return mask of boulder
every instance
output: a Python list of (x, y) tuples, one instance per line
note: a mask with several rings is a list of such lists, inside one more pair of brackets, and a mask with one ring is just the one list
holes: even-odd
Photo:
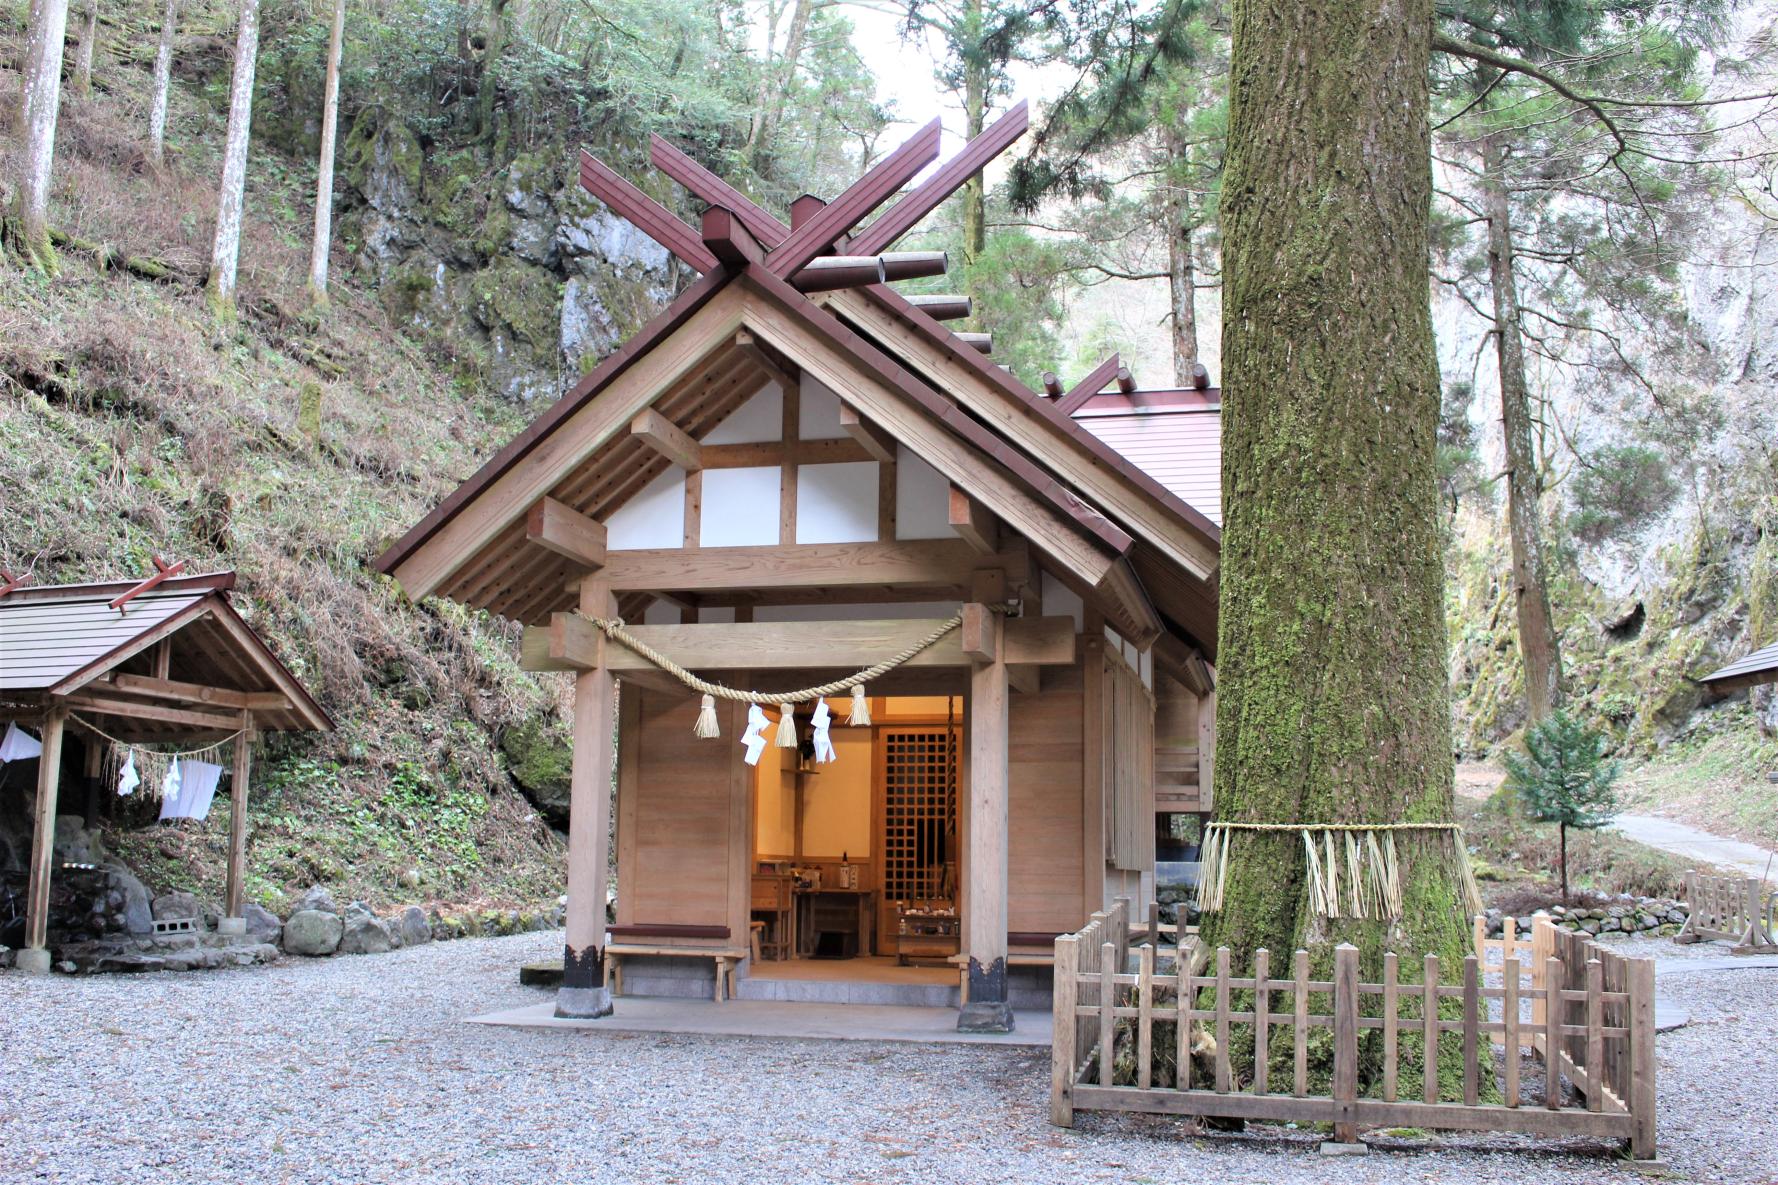
[(182, 891), (173, 891), (155, 898), (152, 904), (153, 919), (158, 921), (188, 919), (200, 919), (204, 913), (204, 908), (193, 893)]
[(430, 941), (432, 937), (432, 930), (424, 910), (417, 906), (409, 906), (401, 914), (398, 923), (398, 932), (403, 945), (410, 946), (422, 944)]
[(253, 943), (275, 945), (279, 943), (283, 928), (283, 924), (276, 915), (254, 903), (246, 903), (243, 908), (246, 935)]
[(372, 954), (389, 952), (394, 946), (391, 933), (386, 923), (376, 917), (366, 909), (359, 910), (356, 902), (353, 907), (349, 907), (343, 923), (343, 935), (339, 943), (339, 952), (347, 954)]
[(300, 912), (310, 910), (336, 914), (340, 912), (328, 890), (322, 886), (313, 886), (304, 893), (297, 903), (296, 910)]
[(317, 909), (300, 909), (284, 923), (282, 935), (283, 949), (288, 953), (313, 957), (330, 955), (340, 948), (344, 929), (341, 919), (334, 913)]

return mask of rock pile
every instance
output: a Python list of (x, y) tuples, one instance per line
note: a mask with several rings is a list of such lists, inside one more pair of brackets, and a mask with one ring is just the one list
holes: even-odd
[[(1689, 909), (1685, 902), (1662, 898), (1638, 897), (1625, 894), (1612, 899), (1610, 903), (1551, 907), (1548, 912), (1555, 923), (1567, 929), (1598, 935), (1645, 933), (1658, 936), (1668, 936), (1678, 933), (1689, 915)], [(1485, 913), (1489, 936), (1498, 937), (1504, 933), (1504, 913), (1491, 909)], [(1532, 926), (1532, 916), (1515, 918), (1519, 934), (1527, 934)]]
[(340, 909), (325, 888), (308, 889), (282, 927), (282, 947), (286, 953), (318, 958), (335, 954), (378, 954), (403, 947), (464, 937), (500, 936), (559, 928), (563, 923), (565, 899), (559, 899), (553, 908), (536, 910), (486, 910), (443, 913), (410, 905), (393, 914), (380, 917), (368, 903), (357, 900)]

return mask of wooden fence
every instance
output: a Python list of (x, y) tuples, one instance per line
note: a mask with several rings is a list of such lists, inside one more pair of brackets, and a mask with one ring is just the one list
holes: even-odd
[(1761, 879), (1710, 876), (1688, 871), (1685, 875), (1686, 899), (1689, 910), (1687, 921), (1675, 941), (1683, 943), (1711, 939), (1726, 940), (1735, 943), (1736, 953), (1768, 953), (1778, 948), (1774, 935), (1778, 930), (1778, 891), (1768, 890)]
[[(1330, 979), (1312, 979), (1306, 951), (1274, 970), (1267, 951), (1256, 952), (1250, 972), (1234, 975), (1226, 947), (1209, 959), (1190, 936), (1172, 948), (1132, 939), (1126, 902), (1077, 933), (1056, 939), (1051, 1122), (1070, 1127), (1078, 1109), (1334, 1124), (1335, 1140), (1353, 1142), (1360, 1127), (1398, 1126), (1592, 1135), (1626, 1140), (1637, 1159), (1655, 1155), (1654, 967), (1651, 960), (1626, 958), (1540, 918), (1529, 946), (1509, 945), (1497, 970), (1472, 953), (1448, 983), (1438, 957), (1427, 955), (1416, 968), (1386, 954), (1380, 983), (1361, 982), (1357, 949), (1338, 946)], [(1369, 1039), (1379, 1074), (1360, 1089), (1360, 1045)], [(1154, 1048), (1170, 1039), (1177, 1056), (1172, 1077), (1154, 1065)], [(1331, 1035), (1332, 1065), (1311, 1067), (1310, 1050), (1327, 1048), (1317, 1029)], [(1440, 1063), (1461, 1066), (1460, 1081), (1441, 1084)], [(1534, 1071), (1527, 1080), (1520, 1052), (1530, 1051)], [(1244, 1053), (1238, 1063), (1230, 1051), (1238, 1036)], [(1419, 1055), (1430, 1045), (1443, 1053), (1431, 1059)]]

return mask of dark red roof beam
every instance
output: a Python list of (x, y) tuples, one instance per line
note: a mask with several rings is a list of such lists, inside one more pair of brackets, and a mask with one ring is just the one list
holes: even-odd
[(3, 597), (25, 584), (30, 578), (30, 572), (16, 578), (8, 569), (0, 568), (0, 597)]
[(850, 244), (849, 249), (863, 253), (877, 253), (888, 247), (940, 205), (986, 165), (1026, 132), (1029, 125), (1028, 103), (1022, 100), (967, 144), (961, 152), (926, 181), (891, 207)]
[(715, 175), (656, 133), (651, 136), (650, 157), (656, 167), (708, 204), (730, 210), (763, 246), (770, 248), (782, 242), (789, 232), (783, 224), (725, 181)]
[(1065, 414), (1071, 413), (1110, 383), (1122, 367), (1119, 355), (1115, 352), (1066, 393), (1056, 404), (1056, 409)]
[(181, 560), (169, 565), (158, 554), (151, 557), (156, 572), (107, 603), (108, 607), (121, 611), (125, 604), (136, 597), (151, 590), (166, 580), (177, 575), (185, 569), (186, 562)]
[(910, 295), (906, 297), (909, 303), (937, 321), (957, 320), (969, 317), (972, 312), (972, 302), (967, 295), (944, 294), (940, 295)]
[[(798, 228), (774, 250), (765, 267), (781, 279), (794, 274), (822, 254), (938, 156), (941, 136), (941, 121), (934, 119)], [(851, 249), (860, 254), (876, 254), (882, 244), (869, 248), (855, 247)]]
[(694, 230), (583, 149), (580, 160), (580, 182), (582, 186), (673, 254), (700, 273), (710, 273), (719, 264)]

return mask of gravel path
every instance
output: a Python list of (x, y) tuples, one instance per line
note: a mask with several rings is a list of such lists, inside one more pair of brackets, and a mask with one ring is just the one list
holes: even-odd
[[(559, 951), (559, 933), (428, 945), (383, 955), (201, 973), (40, 979), (1, 973), (0, 1182), (539, 1182), (1068, 1182), (1460, 1182), (1464, 1185), (1644, 1181), (1609, 1157), (1537, 1150), (1516, 1137), (1466, 1137), (1406, 1152), (1329, 1160), (1311, 1153), (1308, 1133), (1281, 1140), (1199, 1135), (1181, 1121), (1082, 1114), (1074, 1132), (1046, 1124), (1047, 1058), (1032, 1051), (519, 1031), (461, 1024), (463, 1016), (548, 998), (515, 983), (517, 963)], [(1662, 1151), (1680, 1180), (1770, 1182), (1778, 1173), (1767, 1121), (1778, 1105), (1778, 971), (1678, 975), (1662, 989), (1682, 999), (1699, 1023), (1661, 1039)]]

